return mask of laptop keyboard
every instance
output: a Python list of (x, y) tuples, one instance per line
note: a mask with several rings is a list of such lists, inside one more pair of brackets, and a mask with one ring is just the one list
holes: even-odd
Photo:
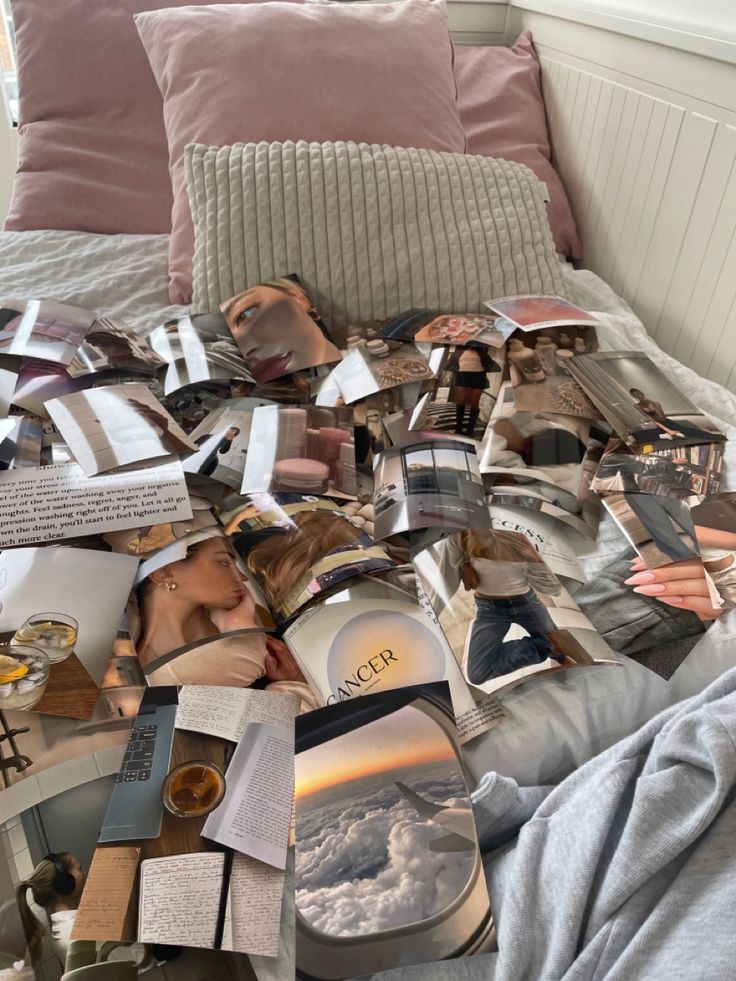
[(132, 731), (123, 761), (122, 767), (116, 778), (116, 782), (135, 782), (149, 780), (153, 763), (155, 742), (158, 728), (157, 724), (137, 725)]

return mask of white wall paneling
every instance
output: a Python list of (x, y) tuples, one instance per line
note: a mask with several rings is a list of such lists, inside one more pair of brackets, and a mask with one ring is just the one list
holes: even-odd
[(570, 197), (583, 240), (583, 265), (597, 273), (629, 302), (650, 333), (665, 350), (700, 373), (736, 390), (736, 46), (717, 39), (713, 57), (684, 50), (682, 36), (674, 46), (667, 31), (655, 40), (622, 34), (620, 20), (588, 22), (570, 17), (570, 3), (553, 0), (511, 0), (506, 36), (510, 40), (520, 29), (531, 28), (542, 65), (543, 86), (555, 159)]

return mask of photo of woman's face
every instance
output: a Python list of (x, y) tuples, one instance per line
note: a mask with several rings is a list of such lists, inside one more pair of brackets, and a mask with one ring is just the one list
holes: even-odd
[(212, 538), (202, 543), (190, 557), (171, 564), (171, 571), (178, 590), (177, 596), (195, 602), (199, 605), (215, 609), (232, 610), (243, 600), (247, 590), (243, 575), (237, 567), (234, 557), (227, 544), (221, 538)]
[(265, 285), (259, 285), (242, 293), (225, 303), (221, 308), (248, 368), (257, 383), (261, 384), (295, 371), (336, 361), (340, 358), (338, 350), (325, 336), (309, 313), (310, 303), (306, 294), (296, 288), (293, 293)]

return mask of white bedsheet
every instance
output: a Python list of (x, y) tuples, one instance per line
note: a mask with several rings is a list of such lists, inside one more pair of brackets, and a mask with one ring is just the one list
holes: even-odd
[[(697, 692), (736, 661), (736, 611), (729, 612), (709, 628), (668, 683), (629, 658), (621, 658), (622, 666), (571, 671), (528, 681), (503, 698), (512, 716), (490, 733), (467, 746), (469, 767), (477, 777), (490, 768), (515, 778), (523, 785), (554, 782), (670, 704)], [(168, 304), (166, 288), (168, 236), (96, 235), (81, 232), (39, 231), (0, 234), (0, 300), (36, 298), (70, 302), (126, 321), (137, 330), (145, 331), (186, 310)], [(572, 300), (602, 317), (606, 326), (598, 331), (601, 348), (639, 350), (649, 354), (728, 435), (724, 489), (733, 489), (736, 471), (736, 397), (715, 383), (706, 381), (668, 356), (652, 341), (630, 308), (590, 271), (576, 271), (566, 264), (563, 271)], [(591, 576), (626, 544), (610, 517), (602, 522), (596, 546), (584, 559), (586, 571)]]

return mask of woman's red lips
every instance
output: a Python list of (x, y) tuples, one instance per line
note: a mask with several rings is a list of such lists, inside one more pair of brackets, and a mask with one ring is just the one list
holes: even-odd
[(284, 354), (253, 362), (248, 365), (257, 383), (262, 383), (277, 378), (286, 373), (290, 361), (293, 353), (289, 351)]

